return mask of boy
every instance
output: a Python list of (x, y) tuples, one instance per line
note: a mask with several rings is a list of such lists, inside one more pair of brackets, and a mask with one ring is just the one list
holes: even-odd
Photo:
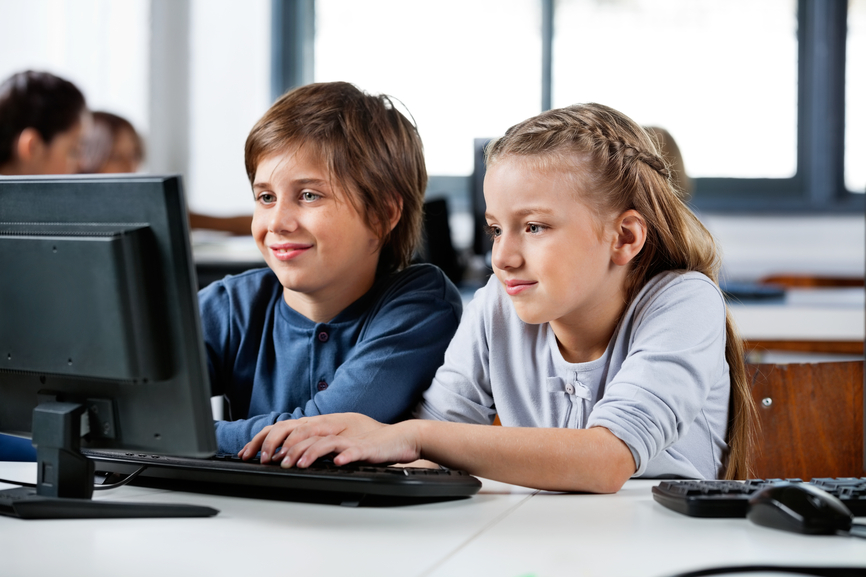
[(227, 278), (200, 291), (200, 305), (213, 393), (225, 395), (230, 407), (229, 420), (215, 423), (219, 451), (237, 453), (259, 430), (278, 421), (334, 412), (355, 411), (389, 423), (407, 416), (443, 360), (445, 350), (458, 325), (462, 309), (459, 293), (439, 269), (429, 265), (408, 266), (419, 241), (426, 176), (422, 145), (416, 130), (386, 96), (371, 96), (346, 83), (322, 83), (298, 88), (282, 96), (253, 128), (246, 142), (245, 161), (255, 200), (252, 233), (269, 267)]

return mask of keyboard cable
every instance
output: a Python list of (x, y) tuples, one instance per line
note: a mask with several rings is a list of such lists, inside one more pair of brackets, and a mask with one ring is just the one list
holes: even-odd
[[(128, 484), (148, 468), (146, 465), (140, 467), (121, 480), (112, 484), (104, 485), (94, 484), (94, 490), (105, 490), (114, 489)], [(34, 483), (31, 483), (0, 478), (0, 483), (20, 486), (30, 488), (35, 488), (38, 486)]]

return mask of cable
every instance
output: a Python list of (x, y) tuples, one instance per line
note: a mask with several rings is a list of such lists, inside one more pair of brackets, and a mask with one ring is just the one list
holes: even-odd
[(143, 465), (136, 470), (120, 481), (107, 485), (94, 485), (94, 490), (105, 490), (114, 489), (125, 485), (129, 483), (133, 480), (148, 468), (147, 465)]
[(727, 566), (684, 572), (669, 577), (705, 577), (717, 575), (727, 575), (740, 573), (765, 572), (788, 573), (821, 577), (863, 577), (866, 567), (817, 567), (795, 566), (755, 565)]
[(0, 483), (15, 485), (24, 487), (35, 488), (37, 484), (23, 482), (19, 481), (4, 479), (0, 478)]
[[(139, 468), (120, 481), (107, 485), (94, 485), (94, 490), (105, 490), (114, 489), (128, 484), (148, 468), (146, 465), (139, 467)], [(36, 488), (37, 484), (0, 478), (0, 483), (8, 484), (31, 488)]]

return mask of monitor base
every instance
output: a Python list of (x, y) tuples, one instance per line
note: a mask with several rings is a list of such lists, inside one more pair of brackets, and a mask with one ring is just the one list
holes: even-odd
[(34, 488), (18, 488), (0, 491), (0, 515), (15, 517), (23, 519), (136, 518), (197, 517), (214, 517), (219, 511), (210, 507), (181, 504), (136, 503), (70, 498), (47, 497), (38, 495)]

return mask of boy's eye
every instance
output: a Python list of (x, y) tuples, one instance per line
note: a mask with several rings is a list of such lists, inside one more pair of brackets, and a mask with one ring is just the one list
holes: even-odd
[(536, 234), (541, 232), (546, 228), (541, 225), (537, 224), (529, 224), (527, 227), (528, 231), (532, 234)]
[(309, 191), (304, 191), (301, 195), (302, 200), (306, 201), (307, 202), (312, 202), (320, 198), (320, 195), (314, 193)]
[(258, 200), (264, 204), (273, 204), (276, 200), (276, 196), (270, 193), (262, 193), (258, 196)]

